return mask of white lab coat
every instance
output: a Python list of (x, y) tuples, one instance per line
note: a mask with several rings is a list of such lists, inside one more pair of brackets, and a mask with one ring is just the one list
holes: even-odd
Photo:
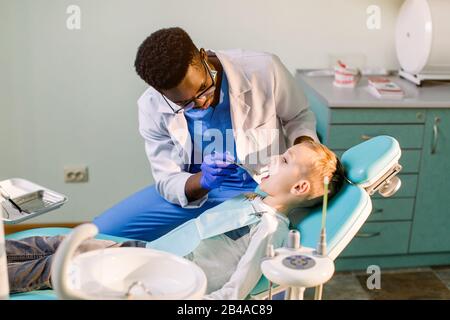
[[(237, 159), (250, 164), (258, 152), (268, 156), (282, 153), (294, 143), (295, 138), (304, 135), (312, 137), (318, 141), (315, 128), (316, 124), (314, 115), (309, 109), (306, 97), (295, 81), (293, 77), (277, 56), (267, 53), (238, 50), (214, 51), (222, 65), (228, 79), (231, 117), (236, 145)], [(153, 88), (149, 87), (138, 100), (139, 114), (139, 131), (145, 141), (145, 149), (151, 165), (157, 191), (168, 201), (186, 208), (197, 208), (207, 200), (207, 195), (195, 201), (189, 202), (185, 194), (185, 183), (192, 174), (188, 172), (192, 149), (192, 143), (183, 111), (175, 115), (161, 95)], [(279, 136), (267, 135), (268, 129), (278, 133)]]

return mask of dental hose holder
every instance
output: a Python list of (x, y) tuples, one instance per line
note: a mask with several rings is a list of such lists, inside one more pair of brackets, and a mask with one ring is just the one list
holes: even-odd
[[(287, 288), (285, 295), (285, 300), (303, 300), (304, 289), (311, 287), (316, 287), (316, 293), (319, 287), (331, 279), (335, 269), (333, 260), (327, 256), (323, 256), (314, 249), (301, 246), (299, 239), (301, 234), (296, 230), (291, 230), (289, 234), (288, 247), (284, 247), (274, 250), (268, 248), (268, 253), (272, 252), (272, 256), (268, 255), (261, 265), (262, 274), (270, 281), (270, 285), (274, 283)], [(271, 299), (271, 289), (269, 289), (269, 299)]]

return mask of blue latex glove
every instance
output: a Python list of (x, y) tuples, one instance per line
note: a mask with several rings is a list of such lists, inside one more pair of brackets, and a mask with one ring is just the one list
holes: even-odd
[(233, 156), (228, 152), (224, 153), (220, 153), (212, 152), (214, 153), (205, 156), (201, 168), (202, 176), (200, 182), (202, 188), (207, 189), (211, 189), (218, 188), (227, 177), (228, 176), (237, 172), (237, 166), (233, 163), (235, 160)]

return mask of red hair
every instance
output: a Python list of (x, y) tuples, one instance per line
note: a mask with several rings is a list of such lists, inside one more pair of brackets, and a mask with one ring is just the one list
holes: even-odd
[(329, 196), (332, 197), (341, 189), (345, 179), (344, 169), (338, 157), (329, 149), (324, 145), (311, 140), (307, 140), (301, 143), (303, 143), (317, 154), (319, 156), (311, 162), (311, 169), (308, 175), (311, 180), (312, 194), (316, 196), (322, 196), (324, 191), (323, 182), (325, 177), (328, 177), (329, 181)]

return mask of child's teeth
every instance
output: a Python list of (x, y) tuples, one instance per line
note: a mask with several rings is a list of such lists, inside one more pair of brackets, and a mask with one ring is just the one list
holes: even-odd
[(269, 172), (269, 168), (267, 166), (260, 169), (261, 174), (264, 174)]

